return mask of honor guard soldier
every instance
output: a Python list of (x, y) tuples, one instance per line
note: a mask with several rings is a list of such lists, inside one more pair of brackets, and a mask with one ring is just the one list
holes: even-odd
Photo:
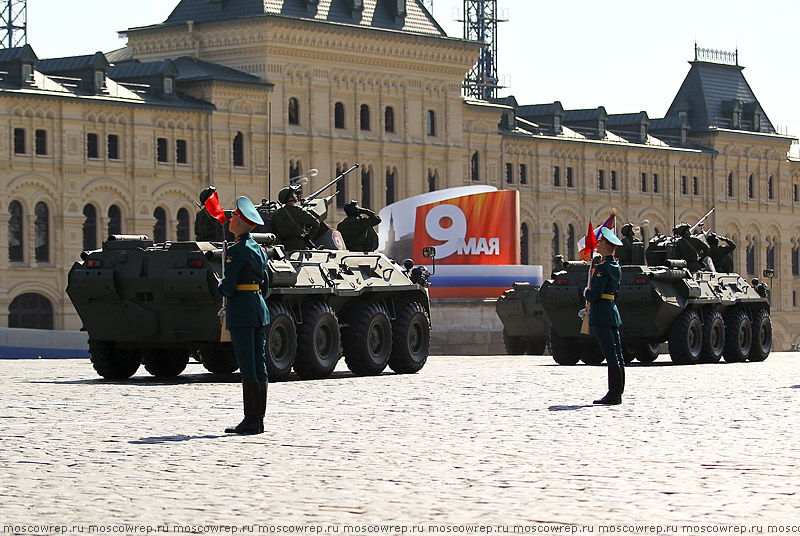
[(278, 201), (284, 205), (271, 216), (270, 223), (272, 231), (276, 234), (278, 241), (284, 245), (287, 250), (293, 250), (306, 249), (311, 245), (310, 240), (319, 227), (319, 220), (314, 214), (297, 205), (299, 198), (298, 189), (291, 187), (285, 187), (278, 193)]
[[(736, 249), (736, 244), (730, 239), (726, 237), (717, 235), (712, 232), (707, 235), (707, 241), (709, 245), (709, 254), (715, 267), (716, 271), (728, 273), (733, 272), (733, 263), (732, 252)], [(721, 241), (726, 243), (721, 245)]]
[(224, 231), (222, 226), (217, 219), (210, 215), (205, 205), (206, 201), (216, 190), (215, 186), (210, 186), (201, 192), (199, 196), (200, 202), (200, 210), (197, 211), (195, 222), (195, 237), (196, 241), (218, 241), (220, 242), (224, 240)]
[(676, 254), (677, 258), (686, 260), (688, 268), (692, 271), (697, 271), (703, 268), (702, 260), (709, 254), (709, 248), (707, 244), (698, 238), (691, 236), (691, 233), (689, 224), (681, 223), (673, 229), (673, 233), (681, 238), (677, 241), (676, 248)]
[(382, 220), (376, 213), (371, 210), (365, 208), (359, 207), (357, 201), (353, 200), (343, 206), (346, 217), (337, 225), (337, 229), (340, 233), (348, 250), (357, 251), (373, 251), (377, 249), (378, 243), (378, 236), (374, 229), (374, 226), (380, 224)]
[(621, 233), (623, 237), (621, 241), (622, 245), (618, 247), (615, 253), (617, 259), (620, 265), (629, 265), (634, 264), (633, 257), (633, 245), (642, 242), (635, 237), (634, 227), (632, 223), (627, 223), (621, 227)]
[(265, 327), (270, 321), (269, 313), (261, 292), (261, 288), (268, 288), (267, 255), (249, 234), (256, 225), (263, 225), (263, 221), (252, 202), (245, 195), (237, 198), (236, 207), (230, 219), (229, 229), (236, 237), (235, 242), (227, 248), (224, 260), (224, 277), (219, 283), (218, 292), (227, 298), (225, 322), (230, 333), (242, 379), (244, 419), (238, 426), (226, 429), (225, 433), (248, 434), (258, 434), (264, 431), (263, 421), (266, 408), (268, 382), (265, 355)]
[(621, 319), (615, 302), (619, 291), (621, 272), (621, 268), (614, 255), (614, 250), (623, 244), (612, 230), (603, 226), (596, 251), (603, 257), (597, 264), (591, 278), (589, 287), (586, 291), (586, 299), (589, 306), (589, 325), (593, 328), (595, 336), (606, 360), (608, 371), (608, 392), (603, 398), (594, 401), (595, 404), (612, 405), (620, 404), (625, 384), (625, 371), (619, 327)]

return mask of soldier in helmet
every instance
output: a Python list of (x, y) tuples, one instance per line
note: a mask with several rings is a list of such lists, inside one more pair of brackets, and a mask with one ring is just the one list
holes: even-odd
[[(709, 255), (713, 261), (715, 269), (719, 272), (724, 272), (728, 273), (733, 272), (733, 263), (732, 252), (736, 249), (736, 244), (730, 239), (726, 237), (717, 235), (712, 232), (708, 234), (707, 240), (710, 248)], [(720, 241), (725, 242), (725, 244), (721, 244)]]
[(374, 226), (380, 224), (382, 220), (374, 211), (365, 208), (359, 207), (356, 200), (352, 200), (344, 205), (344, 210), (346, 217), (337, 225), (337, 229), (341, 234), (346, 246), (348, 250), (359, 251), (374, 251), (378, 245), (378, 236), (374, 229)]
[(285, 187), (278, 193), (278, 201), (284, 205), (271, 216), (270, 223), (272, 231), (276, 234), (278, 241), (284, 245), (287, 250), (297, 250), (309, 247), (311, 238), (319, 227), (319, 220), (314, 214), (298, 205), (299, 197), (299, 190), (294, 187)]
[(199, 196), (200, 202), (200, 210), (197, 212), (195, 222), (195, 237), (196, 241), (222, 241), (224, 238), (224, 231), (222, 226), (219, 221), (210, 215), (205, 205), (206, 200), (217, 190), (214, 186), (210, 186), (201, 192)]
[(563, 255), (558, 255), (554, 256), (552, 260), (551, 279), (555, 279), (557, 273), (565, 269), (564, 263), (564, 259)]
[(616, 256), (620, 265), (629, 265), (634, 264), (633, 259), (633, 247), (635, 243), (640, 243), (642, 242), (635, 237), (634, 227), (632, 223), (627, 223), (621, 227), (622, 240), (621, 238), (622, 245), (617, 248), (616, 252)]
[(676, 244), (676, 254), (677, 258), (686, 260), (688, 268), (693, 271), (701, 270), (703, 267), (702, 261), (709, 253), (709, 248), (707, 244), (698, 238), (691, 236), (690, 228), (689, 224), (682, 223), (672, 229), (675, 236), (680, 237)]

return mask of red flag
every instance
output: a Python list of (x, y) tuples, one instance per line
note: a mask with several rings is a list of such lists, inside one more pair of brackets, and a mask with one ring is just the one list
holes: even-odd
[(581, 260), (591, 261), (592, 255), (598, 244), (591, 221), (589, 223), (587, 234), (585, 240), (584, 248), (580, 252), (580, 256)]
[(221, 224), (224, 224), (226, 221), (226, 217), (223, 210), (219, 200), (218, 195), (215, 190), (205, 201), (205, 206), (209, 214), (214, 218)]

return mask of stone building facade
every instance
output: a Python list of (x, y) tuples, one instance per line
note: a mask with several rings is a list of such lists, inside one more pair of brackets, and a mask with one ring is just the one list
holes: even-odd
[[(339, 207), (352, 198), (373, 209), (429, 190), (479, 183), (521, 191), (522, 262), (546, 266), (555, 252), (573, 258), (590, 217), (595, 224), (616, 208), (619, 220), (641, 223), (644, 239), (669, 232), (677, 221), (696, 221), (714, 205), (711, 229), (736, 240), (735, 269), (754, 278), (767, 266), (776, 269), (772, 295), (775, 348), (784, 349), (800, 341), (800, 222), (800, 164), (787, 156), (793, 138), (776, 134), (735, 62), (696, 59), (666, 116), (652, 120), (645, 112), (609, 116), (604, 110), (564, 110), (560, 103), (521, 105), (511, 97), (488, 102), (463, 98), (462, 82), (481, 50), (477, 43), (447, 37), (419, 0), (182, 0), (164, 23), (127, 30), (128, 47), (110, 54), (39, 60), (30, 47), (0, 52), (0, 70), (8, 72), (0, 84), (0, 184), (6, 194), (0, 201), (0, 212), (8, 214), (8, 225), (0, 225), (0, 307), (9, 314), (0, 316), (0, 325), (80, 329), (80, 321), (64, 292), (67, 271), (83, 250), (97, 246), (111, 231), (174, 240), (190, 239), (198, 192), (210, 183), (218, 188), (223, 205), (230, 205), (237, 195), (274, 199), (289, 177), (317, 167), (319, 174), (308, 187), (315, 189), (357, 161), (362, 169), (348, 177), (338, 198)], [(702, 84), (724, 89), (709, 95)]]

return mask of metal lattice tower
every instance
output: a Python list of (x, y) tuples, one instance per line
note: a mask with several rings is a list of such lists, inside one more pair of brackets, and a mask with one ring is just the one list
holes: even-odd
[(27, 0), (0, 0), (0, 5), (2, 5), (2, 13), (0, 13), (0, 23), (3, 25), (0, 28), (0, 48), (15, 48), (27, 44)]
[(497, 0), (464, 0), (464, 38), (485, 43), (477, 63), (468, 74), (464, 82), (465, 95), (483, 100), (488, 100), (497, 96), (497, 91), (500, 87), (497, 68), (497, 24), (502, 21), (498, 19), (497, 8)]

